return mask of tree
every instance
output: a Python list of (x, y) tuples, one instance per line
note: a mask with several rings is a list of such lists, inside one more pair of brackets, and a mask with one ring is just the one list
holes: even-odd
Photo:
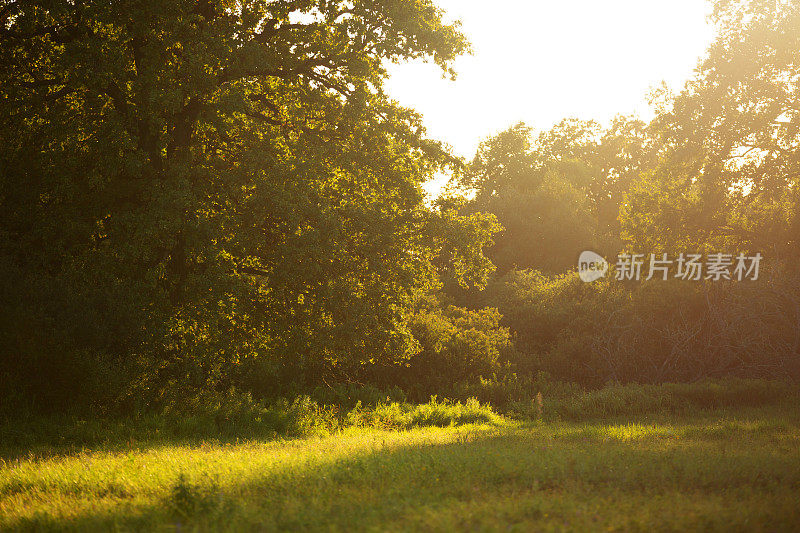
[[(385, 63), (413, 58), (432, 60), (448, 73), (453, 58), (469, 49), (457, 26), (443, 23), (441, 11), (429, 0), (285, 1), (239, 0), (123, 1), (0, 1), (0, 262), (3, 290), (15, 304), (5, 311), (1, 335), (13, 359), (8, 368), (44, 402), (74, 392), (80, 380), (91, 399), (128, 393), (131, 398), (164, 399), (162, 391), (222, 387), (244, 382), (266, 394), (300, 383), (357, 371), (362, 365), (410, 356), (416, 347), (407, 326), (414, 295), (437, 284), (430, 243), (423, 237), (436, 215), (424, 206), (421, 182), (454, 161), (438, 143), (426, 139), (419, 115), (394, 104), (384, 95)], [(466, 283), (481, 270), (462, 268), (458, 274)], [(63, 390), (43, 383), (42, 375), (62, 382)]]
[(533, 268), (551, 272), (561, 272), (574, 266), (582, 250), (599, 248), (603, 253), (616, 253), (620, 247), (618, 215), (624, 196), (634, 177), (648, 162), (650, 150), (644, 124), (637, 120), (619, 116), (606, 131), (596, 123), (567, 119), (534, 137), (530, 128), (523, 124), (518, 124), (482, 143), (472, 161), (456, 179), (462, 190), (475, 196), (468, 208), (495, 214), (504, 229), (488, 252), (501, 273), (513, 268)]
[[(653, 176), (643, 178), (639, 191), (652, 190), (658, 183), (671, 182), (675, 200), (659, 202), (668, 210), (654, 209), (647, 225), (632, 229), (638, 223), (625, 216), (623, 222), (631, 247), (641, 246), (640, 237), (666, 231), (679, 240), (762, 251), (777, 257), (797, 257), (800, 252), (800, 162), (797, 149), (800, 142), (798, 91), (800, 55), (800, 9), (795, 2), (751, 0), (744, 2), (717, 0), (712, 17), (718, 28), (718, 36), (699, 67), (697, 76), (658, 115), (651, 126), (659, 151), (659, 168)], [(691, 216), (674, 216), (676, 206), (681, 202), (678, 196), (692, 196), (693, 210)], [(641, 195), (637, 193), (630, 198), (628, 213), (643, 213)]]

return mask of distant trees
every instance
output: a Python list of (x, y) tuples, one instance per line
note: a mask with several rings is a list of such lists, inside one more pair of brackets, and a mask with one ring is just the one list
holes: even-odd
[(620, 116), (607, 129), (591, 122), (566, 120), (533, 138), (529, 127), (520, 124), (484, 142), (457, 183), (473, 195), (472, 208), (496, 214), (505, 229), (498, 237), (490, 255), (502, 272), (514, 267), (559, 272), (573, 265), (579, 249), (593, 246), (609, 254), (624, 248), (646, 250), (735, 246), (744, 251), (758, 249), (779, 258), (797, 257), (800, 235), (800, 69), (800, 8), (793, 2), (734, 2), (717, 0), (712, 17), (720, 32), (696, 74), (680, 94), (657, 93), (658, 114), (650, 124)]
[[(534, 137), (528, 127), (520, 124), (483, 142), (472, 162), (453, 180), (471, 198), (464, 209), (493, 213), (504, 228), (487, 254), (498, 266), (498, 274), (483, 293), (450, 291), (462, 305), (498, 307), (517, 345), (512, 368), (529, 376), (543, 370), (560, 379), (598, 386), (607, 381), (650, 381), (693, 380), (730, 374), (800, 379), (800, 342), (795, 333), (800, 322), (800, 299), (795, 272), (800, 250), (800, 6), (796, 1), (716, 1), (713, 17), (720, 33), (693, 78), (677, 96), (663, 90), (652, 95), (657, 114), (649, 124), (621, 116), (605, 129), (591, 122), (566, 120)], [(587, 286), (570, 272), (584, 249), (597, 250), (613, 262), (619, 252), (658, 253), (762, 253), (767, 264), (758, 283), (737, 284), (672, 281), (632, 284), (597, 282)]]
[(473, 196), (468, 209), (493, 213), (504, 228), (489, 251), (489, 255), (501, 273), (513, 268), (533, 268), (549, 272), (561, 272), (574, 266), (581, 251), (587, 249), (615, 250), (619, 245), (619, 207), (630, 183), (647, 159), (648, 150), (643, 122), (619, 117), (606, 132), (593, 122), (566, 120), (533, 139), (529, 126), (519, 124), (482, 143), (474, 159), (455, 180), (461, 189)]
[(695, 76), (679, 95), (669, 100), (649, 128), (659, 152), (659, 164), (655, 172), (642, 174), (629, 197), (621, 218), (626, 241), (633, 247), (647, 245), (654, 239), (660, 238), (664, 247), (674, 246), (678, 242), (690, 242), (697, 246), (708, 244), (763, 251), (773, 258), (797, 258), (800, 250), (800, 136), (800, 9), (796, 2), (752, 0), (748, 2), (721, 1), (716, 1), (713, 17), (720, 32)]

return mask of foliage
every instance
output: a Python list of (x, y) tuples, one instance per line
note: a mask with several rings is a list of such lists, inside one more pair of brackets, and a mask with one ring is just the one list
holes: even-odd
[(410, 359), (407, 367), (400, 369), (397, 379), (408, 391), (418, 397), (444, 390), (452, 383), (467, 380), (473, 380), (482, 375), (490, 375), (501, 370), (504, 362), (508, 360), (514, 349), (508, 329), (500, 325), (501, 315), (496, 308), (486, 308), (474, 311), (450, 305), (442, 308), (438, 306), (423, 308), (414, 315), (411, 322), (412, 331), (420, 346), (419, 352)]
[(520, 123), (484, 141), (471, 162), (454, 180), (460, 190), (475, 196), (463, 209), (491, 213), (497, 216), (504, 229), (487, 252), (502, 274), (513, 268), (526, 269), (530, 268), (553, 273), (561, 272), (573, 266), (580, 252), (587, 249), (613, 250), (620, 244), (618, 216), (623, 198), (635, 176), (652, 163), (653, 156), (642, 121), (618, 116), (606, 130), (592, 121), (565, 120), (534, 138), (531, 128)]
[(432, 426), (443, 427), (483, 423), (501, 425), (507, 421), (489, 405), (470, 398), (460, 401), (432, 397), (428, 402), (417, 404), (383, 398), (370, 405), (357, 400), (351, 407), (347, 404), (321, 404), (303, 395), (292, 400), (280, 399), (270, 403), (253, 400), (249, 395), (231, 392), (221, 397), (204, 399), (201, 405), (185, 405), (164, 414), (149, 413), (135, 418), (91, 418), (35, 415), (24, 418), (17, 416), (3, 420), (0, 424), (0, 457), (14, 455), (25, 449), (26, 454), (49, 453), (54, 450), (70, 453), (88, 447), (109, 447), (140, 445), (160, 445), (173, 442), (235, 442), (252, 439), (267, 440), (302, 438), (327, 435), (358, 427), (369, 427), (389, 429), (407, 429)]
[(336, 405), (346, 409), (353, 409), (357, 405), (369, 406), (373, 407), (381, 403), (407, 402), (407, 396), (405, 391), (396, 385), (390, 387), (386, 389), (382, 389), (374, 385), (351, 383), (342, 383), (320, 387), (314, 390), (311, 396), (319, 403), (327, 405)]
[(346, 415), (345, 422), (346, 426), (367, 427), (374, 427), (392, 429), (408, 429), (416, 427), (427, 427), (431, 426), (442, 427), (470, 424), (502, 424), (502, 418), (493, 411), (492, 407), (487, 404), (482, 406), (475, 398), (470, 398), (464, 403), (445, 400), (439, 402), (434, 395), (428, 403), (415, 405), (404, 403), (380, 403), (372, 409), (365, 409), (359, 404)]
[[(798, 260), (798, 127), (797, 45), (800, 11), (795, 2), (715, 1), (713, 18), (719, 33), (693, 78), (677, 96), (663, 89), (652, 94), (656, 117), (648, 124), (622, 116), (606, 127), (569, 119), (539, 133), (521, 123), (485, 141), (455, 183), (472, 196), (463, 209), (494, 213), (504, 228), (487, 253), (499, 268), (484, 292), (446, 289), (458, 304), (469, 308), (496, 307), (515, 340), (516, 355), (506, 363), (524, 382), (543, 370), (558, 379), (597, 387), (609, 381), (635, 382), (692, 381), (709, 377), (732, 376), (798, 379), (796, 323), (799, 298), (791, 265)], [(760, 281), (747, 284), (662, 282), (633, 285), (606, 281), (583, 285), (571, 271), (580, 252), (590, 248), (611, 259), (621, 252), (664, 253), (760, 253), (769, 264)], [(495, 382), (510, 379), (503, 373)], [(475, 380), (465, 386), (480, 387)]]
[(450, 74), (452, 60), (469, 48), (457, 26), (443, 22), (443, 13), (430, 1), (270, 1), (182, 0), (177, 2), (9, 1), (0, 6), (0, 293), (10, 305), (3, 308), (0, 329), (6, 371), (35, 410), (60, 410), (66, 404), (132, 411), (166, 406), (174, 398), (237, 386), (267, 398), (355, 375), (365, 366), (407, 360), (417, 347), (407, 325), (414, 300), (438, 286), (440, 276), (461, 284), (483, 283), (490, 265), (480, 252), (494, 230), (489, 216), (456, 217), (426, 207), (421, 183), (455, 161), (439, 144), (426, 138), (420, 116), (391, 102), (383, 91), (387, 63), (416, 58), (431, 60)]
[(630, 248), (641, 248), (652, 239), (667, 239), (666, 246), (677, 245), (687, 239), (696, 246), (725, 244), (782, 258), (797, 256), (800, 214), (797, 147), (799, 142), (797, 92), (798, 39), (800, 35), (800, 10), (795, 2), (732, 1), (719, 0), (714, 3), (713, 19), (719, 33), (695, 75), (679, 95), (665, 98), (659, 113), (649, 128), (659, 155), (658, 169), (655, 175), (643, 177), (638, 187), (629, 192), (622, 218), (626, 241)]
[(531, 404), (540, 395), (547, 398), (561, 398), (576, 395), (581, 391), (580, 387), (574, 383), (555, 381), (544, 372), (540, 372), (535, 376), (521, 375), (514, 373), (488, 378), (481, 377), (476, 381), (469, 381), (456, 384), (453, 388), (452, 397), (457, 399), (472, 398), (493, 406), (503, 412), (507, 412), (510, 408), (516, 410), (519, 404)]
[(207, 516), (215, 512), (221, 512), (219, 508), (222, 501), (218, 492), (218, 487), (215, 481), (205, 484), (193, 483), (187, 480), (185, 474), (180, 474), (167, 500), (167, 505), (176, 516), (179, 522), (192, 519), (198, 516)]
[(516, 371), (531, 376), (542, 370), (558, 380), (579, 382), (587, 386), (599, 386), (609, 382), (661, 383), (671, 381), (693, 382), (701, 379), (728, 376), (780, 379), (800, 379), (800, 360), (797, 355), (798, 283), (794, 276), (784, 271), (766, 272), (760, 281), (740, 282), (651, 281), (629, 286), (609, 279), (591, 284), (582, 283), (575, 274), (549, 277), (533, 271), (511, 272), (483, 296), (482, 304), (497, 306), (505, 318), (505, 322), (514, 334), (519, 355), (512, 366)]
[[(454, 58), (470, 49), (464, 35), (431, 0), (284, 1), (181, 0), (176, 2), (5, 1), (0, 10), (0, 281), (1, 415), (88, 409), (99, 414), (178, 413), (202, 426), (222, 398), (233, 421), (261, 411), (265, 429), (305, 434), (305, 412), (333, 427), (341, 414), (316, 412), (315, 401), (350, 406), (422, 399), (438, 393), (510, 404), (549, 381), (597, 387), (609, 382), (661, 383), (729, 376), (798, 379), (798, 290), (791, 266), (800, 254), (798, 51), (800, 9), (792, 2), (716, 0), (712, 18), (719, 32), (691, 81), (676, 96), (664, 90), (653, 93), (656, 115), (650, 123), (619, 116), (608, 125), (568, 118), (538, 133), (522, 122), (484, 141), (467, 164), (426, 136), (421, 116), (394, 103), (383, 90), (389, 62), (430, 60), (451, 76)], [(589, 248), (611, 258), (619, 252), (761, 252), (770, 264), (762, 280), (748, 284), (579, 282), (572, 269), (580, 252)], [(452, 172), (452, 193), (427, 204), (421, 185), (437, 172)], [(311, 395), (299, 404), (280, 405), (272, 415), (266, 404)]]

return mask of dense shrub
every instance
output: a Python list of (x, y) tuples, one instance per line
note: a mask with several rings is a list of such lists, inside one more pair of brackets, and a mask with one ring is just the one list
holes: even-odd
[(292, 436), (299, 436), (320, 433), (325, 433), (338, 427), (338, 408), (321, 405), (306, 396), (298, 396), (293, 400), (279, 399), (270, 404), (253, 400), (250, 395), (230, 391), (224, 395), (205, 395), (167, 410), (165, 414), (168, 420), (174, 420), (173, 430), (177, 435), (189, 437), (193, 435), (212, 435), (227, 437)]
[(357, 401), (352, 409), (334, 404), (320, 404), (304, 395), (291, 400), (281, 399), (269, 403), (254, 400), (248, 395), (231, 391), (224, 395), (208, 395), (198, 401), (174, 405), (162, 414), (149, 413), (132, 418), (85, 418), (54, 416), (0, 419), (0, 456), (16, 453), (20, 450), (30, 453), (53, 448), (78, 449), (89, 446), (115, 446), (122, 444), (185, 441), (234, 441), (242, 439), (263, 439), (290, 438), (328, 434), (349, 427), (370, 427), (390, 429), (409, 429), (414, 427), (463, 425), (476, 423), (499, 424), (503, 419), (487, 404), (482, 404), (473, 398), (463, 402), (431, 398), (429, 402), (421, 404), (380, 400), (370, 407)]
[(407, 395), (401, 388), (394, 386), (383, 389), (374, 385), (366, 384), (341, 383), (325, 387), (319, 387), (314, 390), (311, 395), (315, 400), (323, 404), (340, 406), (347, 409), (353, 408), (358, 404), (366, 406), (375, 406), (380, 403), (403, 402), (407, 401)]
[(417, 400), (448, 389), (456, 382), (475, 380), (482, 375), (491, 375), (502, 370), (504, 361), (508, 360), (513, 350), (509, 330), (500, 325), (501, 316), (497, 309), (487, 308), (474, 311), (453, 306), (427, 308), (417, 313), (411, 321), (411, 329), (420, 346), (420, 350), (398, 376), (398, 380)]
[(640, 382), (644, 383), (687, 382), (730, 376), (772, 379), (800, 379), (800, 287), (797, 276), (772, 271), (757, 282), (712, 282), (656, 281), (627, 285), (609, 279), (586, 285), (574, 273), (550, 278), (534, 271), (519, 271), (510, 273), (488, 288), (479, 303), (498, 307), (514, 336), (519, 356), (512, 362), (516, 371), (527, 376), (543, 370), (558, 380), (577, 382), (587, 386), (599, 386), (609, 382)]
[(237, 441), (241, 439), (271, 439), (321, 435), (350, 428), (407, 429), (432, 426), (440, 427), (473, 424), (501, 425), (508, 422), (507, 416), (529, 421), (580, 420), (701, 413), (706, 410), (729, 409), (765, 406), (800, 400), (800, 389), (795, 385), (777, 381), (730, 379), (684, 384), (642, 385), (638, 384), (614, 385), (595, 390), (582, 390), (574, 385), (555, 382), (542, 375), (532, 380), (514, 377), (503, 380), (480, 380), (481, 386), (469, 389), (509, 400), (506, 404), (494, 406), (475, 398), (458, 401), (433, 397), (427, 403), (379, 402), (371, 407), (357, 402), (351, 410), (334, 405), (321, 405), (306, 397), (267, 403), (255, 401), (247, 395), (231, 393), (202, 405), (182, 405), (165, 414), (149, 414), (135, 418), (89, 419), (50, 417), (19, 418), (0, 420), (0, 456), (81, 449), (100, 446), (108, 448), (169, 442)]

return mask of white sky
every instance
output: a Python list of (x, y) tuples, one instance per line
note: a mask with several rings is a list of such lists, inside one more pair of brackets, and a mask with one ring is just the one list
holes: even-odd
[[(473, 44), (474, 55), (460, 58), (454, 66), (459, 75), (455, 82), (443, 79), (436, 65), (419, 63), (395, 65), (390, 68), (389, 94), (399, 102), (422, 113), (430, 136), (449, 143), (457, 154), (471, 159), (481, 140), (519, 121), (524, 121), (537, 130), (545, 130), (564, 117), (593, 119), (606, 123), (617, 114), (637, 113), (644, 118), (649, 118), (646, 97), (649, 89), (663, 81), (676, 90), (688, 79), (713, 37), (713, 27), (706, 20), (710, 5), (701, 0), (437, 0), (450, 19), (461, 19), (463, 30)], [(428, 190), (435, 192), (440, 186), (432, 183)]]

